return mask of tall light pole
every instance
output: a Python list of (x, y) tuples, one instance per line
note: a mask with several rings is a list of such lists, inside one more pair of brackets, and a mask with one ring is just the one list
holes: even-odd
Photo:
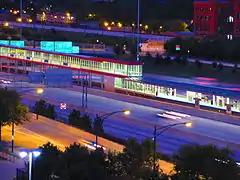
[[(128, 110), (123, 110), (119, 111), (116, 111), (109, 113), (104, 114), (100, 116), (98, 114), (97, 117), (99, 119), (101, 119), (102, 123), (103, 124), (106, 119), (111, 116), (118, 113), (124, 113), (124, 115), (129, 115), (130, 113), (130, 111)], [(99, 130), (95, 129), (96, 141), (96, 149), (98, 146), (98, 134)]]
[[(36, 93), (40, 95), (43, 94), (44, 90), (43, 88), (38, 88), (36, 91)], [(39, 116), (39, 112), (38, 111), (39, 109), (37, 104), (36, 111), (36, 120), (38, 120)]]
[(11, 142), (12, 140), (11, 145), (11, 151), (13, 154), (14, 148), (14, 131), (15, 127), (14, 120), (12, 117), (12, 133)]
[(136, 55), (136, 61), (139, 62), (140, 60), (140, 53), (139, 55), (140, 49), (139, 45), (140, 43), (140, 0), (138, 0), (137, 5), (137, 40)]
[(181, 123), (177, 123), (164, 126), (161, 127), (157, 127), (155, 124), (153, 134), (154, 148), (153, 146), (154, 150), (153, 148), (154, 151), (153, 154), (154, 152), (153, 157), (153, 170), (156, 171), (156, 141), (158, 136), (159, 136), (166, 131), (171, 128), (175, 126), (182, 125), (184, 125), (189, 128), (190, 127), (192, 126), (192, 122), (185, 122)]
[[(22, 22), (22, 20), (23, 6), (23, 0), (20, 0), (20, 16)], [(20, 40), (22, 40), (22, 26), (20, 26)]]
[(36, 158), (41, 155), (41, 151), (40, 150), (36, 150), (30, 151), (22, 150), (24, 151), (20, 151), (19, 155), (21, 159), (22, 158), (28, 157), (29, 161), (29, 171), (28, 169), (29, 176), (29, 180), (32, 180), (32, 167), (33, 157)]

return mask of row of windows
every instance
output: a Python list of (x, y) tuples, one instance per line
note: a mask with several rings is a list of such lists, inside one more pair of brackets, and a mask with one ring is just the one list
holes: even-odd
[(212, 16), (207, 16), (209, 15), (205, 16), (198, 16), (197, 15), (196, 20), (205, 21), (210, 21), (212, 18)]
[(199, 7), (197, 7), (195, 8), (197, 12), (208, 12), (213, 10), (213, 8), (209, 7), (211, 8), (206, 7), (208, 8)]
[(239, 112), (240, 112), (240, 101), (235, 99), (231, 99), (227, 97), (212, 95), (204, 93), (195, 92), (184, 90), (175, 89), (168, 87), (159, 86), (135, 81), (132, 81), (127, 79), (115, 78), (115, 82), (114, 84), (115, 88), (119, 89), (123, 89), (134, 92), (144, 94), (150, 95), (155, 97), (159, 97), (168, 99), (177, 100), (183, 102), (190, 102), (194, 103), (196, 97), (201, 99), (200, 105), (206, 105), (210, 107), (225, 108), (225, 104), (231, 103), (232, 107), (233, 105), (232, 110)]
[(122, 75), (127, 76), (142, 76), (142, 65), (130, 65), (122, 64), (111, 62), (102, 62), (87, 60), (80, 59), (79, 57), (74, 57), (57, 55), (53, 54), (46, 54), (44, 53), (25, 50), (21, 50), (12, 48), (8, 48), (0, 47), (0, 53), (3, 55), (8, 56), (25, 59), (26, 58), (30, 60), (58, 65), (62, 65), (69, 66), (75, 68), (82, 68), (92, 70), (96, 70), (101, 72), (105, 72), (109, 73)]

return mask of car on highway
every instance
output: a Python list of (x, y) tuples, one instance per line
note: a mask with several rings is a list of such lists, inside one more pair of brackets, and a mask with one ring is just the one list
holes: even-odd
[(167, 111), (163, 113), (158, 113), (157, 116), (164, 118), (175, 120), (181, 120), (183, 118), (188, 118), (192, 117), (190, 115), (177, 112), (171, 111)]
[(1, 80), (0, 82), (4, 84), (11, 84), (11, 81), (5, 80)]
[(96, 150), (96, 148), (102, 148), (105, 152), (107, 150), (106, 147), (103, 146), (99, 144), (98, 145), (94, 142), (93, 141), (89, 141), (82, 139), (81, 140), (81, 141), (84, 145), (86, 147), (89, 149), (94, 150)]

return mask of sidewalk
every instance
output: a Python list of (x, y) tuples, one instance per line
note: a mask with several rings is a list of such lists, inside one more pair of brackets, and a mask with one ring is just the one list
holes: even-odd
[[(168, 110), (177, 111), (181, 113), (186, 113), (193, 116), (196, 116), (204, 118), (213, 119), (211, 120), (219, 121), (236, 125), (240, 126), (240, 118), (233, 116), (228, 115), (210, 111), (201, 109), (197, 109), (192, 107), (185, 106), (161, 101), (149, 99), (133, 96), (110, 92), (106, 92), (102, 90), (95, 89), (89, 88), (88, 91), (89, 94), (95, 95), (108, 98), (126, 102), (137, 104), (150, 107)], [(78, 86), (74, 86), (73, 88), (67, 88), (65, 89), (76, 91), (81, 91), (82, 88)]]
[(11, 180), (15, 177), (16, 177), (17, 168), (24, 168), (24, 161), (22, 160), (17, 160), (17, 161), (13, 163), (8, 161), (2, 160), (0, 160), (0, 179), (3, 180)]

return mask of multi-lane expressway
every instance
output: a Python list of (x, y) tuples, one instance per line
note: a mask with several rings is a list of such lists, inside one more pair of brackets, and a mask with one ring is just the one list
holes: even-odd
[[(88, 96), (88, 109), (93, 115), (96, 113), (105, 113), (125, 109), (131, 110), (131, 115), (127, 117), (119, 114), (108, 119), (104, 122), (105, 131), (118, 137), (125, 138), (132, 136), (140, 140), (149, 137), (149, 138), (153, 137), (153, 127), (155, 124), (161, 126), (177, 122), (175, 121), (157, 117), (156, 114), (160, 112), (165, 112), (165, 110), (151, 107), (151, 100), (149, 100), (149, 106), (144, 106), (124, 101), (124, 99), (120, 100), (116, 100), (99, 96), (94, 94), (94, 89)], [(180, 126), (171, 129), (158, 138), (157, 142), (159, 146), (158, 149), (163, 152), (169, 154), (176, 152), (181, 145), (194, 143), (205, 144), (214, 144), (220, 147), (225, 147), (227, 146), (235, 152), (237, 160), (240, 160), (239, 154), (240, 150), (240, 126), (238, 126), (226, 123), (214, 121), (209, 117), (208, 119), (195, 116), (191, 116), (189, 120), (193, 122), (192, 128), (187, 128)], [(74, 105), (75, 106), (81, 106), (81, 92), (66, 89), (54, 88), (45, 88), (43, 95), (37, 95), (34, 89), (23, 88), (18, 91), (26, 93), (23, 97), (23, 103), (32, 106), (38, 98), (43, 98), (56, 105), (57, 112), (63, 116), (67, 116), (71, 110), (70, 109), (64, 110), (60, 112), (59, 107), (61, 102)], [(34, 127), (31, 131), (35, 131)], [(118, 93), (113, 95), (118, 96)], [(128, 96), (124, 97), (128, 99)], [(68, 131), (64, 129), (63, 131)]]
[[(104, 30), (89, 29), (77, 28), (65, 27), (50, 25), (34, 24), (22, 23), (12, 22), (8, 22), (9, 24), (9, 26), (16, 27), (20, 27), (38, 29), (42, 29), (49, 30), (54, 29), (58, 31), (62, 31), (78, 33), (84, 33), (100, 35), (105, 36), (125, 37), (135, 37), (138, 35), (135, 33), (110, 31)], [(172, 38), (173, 37), (167, 36), (156, 35), (146, 34), (139, 34), (140, 38), (148, 40), (162, 41), (164, 42)], [(5, 23), (5, 21), (0, 21), (0, 25), (1, 24)]]
[[(33, 149), (39, 147), (48, 142), (50, 142), (57, 146), (60, 150), (64, 150), (68, 146), (74, 142), (76, 142), (84, 146), (88, 145), (90, 142), (95, 140), (95, 136), (91, 134), (86, 132), (64, 124), (44, 117), (39, 116), (39, 118), (37, 121), (34, 114), (31, 114), (31, 119), (30, 121), (16, 127), (15, 132), (15, 152), (22, 148)], [(99, 144), (103, 145), (107, 150), (119, 152), (123, 151), (124, 146), (102, 138), (99, 138)], [(170, 173), (173, 169), (173, 164), (160, 160), (159, 161), (160, 167), (164, 173)], [(2, 135), (3, 139), (7, 141), (11, 141), (11, 127), (5, 126), (3, 129)], [(15, 168), (16, 164), (15, 166), (9, 168), (11, 169)], [(17, 161), (19, 165), (20, 162)]]

